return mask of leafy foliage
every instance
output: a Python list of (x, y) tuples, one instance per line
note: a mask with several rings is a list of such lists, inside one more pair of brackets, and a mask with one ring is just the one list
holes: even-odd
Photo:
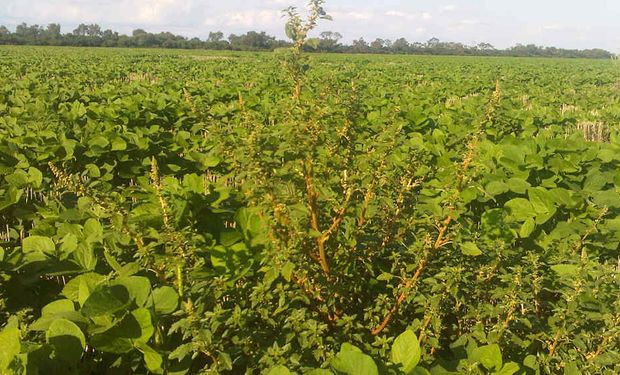
[[(13, 32), (0, 24), (0, 45), (29, 45), (142, 48), (190, 49), (258, 51), (271, 51), (275, 49), (289, 47), (290, 43), (261, 31), (248, 31), (243, 34), (230, 34), (225, 40), (223, 31), (210, 31), (206, 40), (195, 37), (190, 38), (170, 32), (151, 33), (141, 29), (134, 29), (129, 36), (110, 29), (103, 30), (99, 24), (79, 24), (72, 32), (61, 33), (61, 24), (51, 23), (46, 26), (22, 23), (16, 26)], [(442, 42), (435, 38), (425, 42), (410, 42), (403, 38), (399, 38), (394, 41), (378, 38), (368, 44), (363, 38), (355, 40), (349, 45), (338, 43), (342, 38), (341, 33), (328, 31), (321, 33), (320, 38), (311, 38), (305, 46), (303, 50), (319, 52), (419, 54), (442, 55), (549, 57), (605, 59), (616, 59), (615, 54), (599, 48), (579, 50), (519, 44), (506, 49), (497, 49), (487, 42), (470, 45), (454, 42)], [(323, 18), (326, 14), (321, 2), (312, 1), (320, 6), (315, 8)], [(290, 39), (296, 39), (294, 28), (287, 28), (286, 33)], [(296, 15), (296, 8), (287, 9)]]
[(215, 57), (163, 52), (10, 48), (0, 50), (0, 373), (170, 373), (451, 374), (618, 373), (620, 312), (618, 274), (620, 137), (612, 126), (608, 142), (593, 142), (568, 129), (582, 121), (619, 122), (617, 66), (607, 62), (537, 60), (314, 56), (288, 60), (285, 53)]

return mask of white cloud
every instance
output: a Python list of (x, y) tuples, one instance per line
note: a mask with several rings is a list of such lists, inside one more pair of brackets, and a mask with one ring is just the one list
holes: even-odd
[(440, 10), (443, 12), (452, 12), (456, 10), (458, 8), (454, 5), (450, 4), (451, 5), (446, 5), (441, 7)]
[(195, 4), (194, 0), (181, 1), (177, 0), (116, 0), (100, 1), (78, 0), (56, 0), (52, 1), (34, 0), (8, 0), (9, 4), (4, 11), (0, 9), (0, 20), (5, 17), (20, 22), (25, 22), (45, 24), (53, 22), (70, 23), (75, 24), (85, 22), (112, 24), (131, 24), (137, 27), (152, 25), (167, 24), (174, 23), (181, 27), (184, 20), (188, 20)]
[(219, 23), (217, 18), (213, 17), (209, 17), (205, 18), (202, 24), (205, 26), (215, 26)]
[(188, 3), (184, 6), (179, 7), (176, 0), (151, 0), (147, 2), (137, 2), (137, 8), (139, 9), (137, 13), (137, 21), (149, 24), (160, 23), (172, 13), (181, 10), (189, 10)]
[(246, 11), (229, 13), (224, 16), (226, 20), (225, 25), (238, 27), (257, 28), (272, 26), (274, 23), (281, 22), (281, 14), (279, 11), (261, 10), (248, 10)]
[(476, 25), (480, 24), (480, 22), (479, 20), (471, 19), (465, 19), (460, 21), (459, 20), (459, 24), (464, 25)]
[(394, 10), (390, 10), (386, 12), (385, 13), (386, 16), (402, 18), (412, 20), (417, 19), (421, 19), (428, 20), (432, 18), (432, 16), (430, 13), (426, 12), (416, 13), (418, 12), (412, 13), (405, 12)]
[(549, 24), (541, 26), (538, 31), (561, 32), (566, 33), (587, 33), (591, 31), (591, 28), (587, 26), (572, 26), (560, 24), (554, 23), (556, 24)]
[(395, 11), (391, 10), (393, 11), (388, 11), (384, 14), (388, 16), (403, 17), (407, 17), (408, 15), (407, 13), (399, 11)]
[(354, 20), (369, 20), (373, 18), (373, 14), (371, 12), (349, 11), (343, 11), (339, 10), (330, 12), (328, 9), (328, 13), (333, 17), (339, 21), (344, 21), (353, 19)]

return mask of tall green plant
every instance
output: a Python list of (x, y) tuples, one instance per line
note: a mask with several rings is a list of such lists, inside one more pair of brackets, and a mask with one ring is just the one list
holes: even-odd
[(308, 35), (318, 24), (319, 20), (331, 20), (332, 18), (326, 12), (324, 8), (325, 0), (310, 0), (308, 4), (309, 13), (304, 20), (299, 13), (296, 7), (290, 6), (282, 12), (288, 19), (285, 26), (286, 35), (293, 41), (293, 46), (283, 54), (282, 59), (284, 65), (289, 73), (294, 85), (293, 98), (298, 101), (301, 94), (303, 78), (309, 67), (307, 60), (302, 56), (303, 48), (309, 41)]

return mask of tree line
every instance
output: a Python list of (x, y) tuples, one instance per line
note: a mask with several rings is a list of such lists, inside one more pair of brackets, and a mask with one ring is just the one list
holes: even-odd
[[(0, 44), (21, 45), (74, 46), (109, 47), (130, 47), (255, 51), (271, 51), (275, 49), (290, 46), (290, 42), (278, 39), (264, 32), (250, 31), (239, 35), (231, 34), (226, 38), (222, 31), (210, 32), (207, 39), (189, 38), (168, 32), (151, 33), (141, 29), (134, 30), (129, 36), (109, 29), (103, 29), (97, 24), (80, 24), (71, 32), (62, 34), (60, 24), (54, 23), (44, 26), (21, 23), (12, 32), (6, 26), (0, 26)], [(538, 57), (590, 58), (607, 59), (614, 57), (611, 52), (601, 49), (591, 49), (581, 50), (539, 46), (532, 44), (524, 45), (520, 44), (506, 49), (498, 49), (488, 43), (480, 43), (476, 45), (468, 45), (456, 42), (446, 42), (433, 38), (425, 42), (410, 42), (404, 38), (392, 40), (378, 38), (370, 42), (361, 37), (348, 44), (342, 42), (343, 37), (339, 32), (325, 31), (319, 37), (310, 39), (304, 47), (308, 52), (399, 54), (496, 56)]]

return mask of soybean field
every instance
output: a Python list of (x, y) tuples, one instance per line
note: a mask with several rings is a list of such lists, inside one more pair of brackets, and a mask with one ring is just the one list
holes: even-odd
[(312, 54), (283, 50), (267, 53), (47, 47), (0, 47), (0, 374), (419, 374), (619, 374), (620, 370), (620, 68), (619, 62), (569, 59)]

